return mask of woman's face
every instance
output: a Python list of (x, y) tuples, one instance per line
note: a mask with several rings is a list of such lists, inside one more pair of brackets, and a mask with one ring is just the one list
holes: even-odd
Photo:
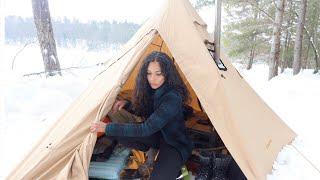
[(154, 61), (149, 63), (147, 71), (147, 77), (149, 84), (153, 90), (158, 88), (164, 83), (165, 79), (165, 78), (161, 70), (160, 64), (156, 61)]

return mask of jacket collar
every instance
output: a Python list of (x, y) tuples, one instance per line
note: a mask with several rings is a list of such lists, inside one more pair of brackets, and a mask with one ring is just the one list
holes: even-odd
[(155, 90), (154, 97), (154, 99), (159, 99), (164, 93), (168, 92), (171, 88), (165, 83), (164, 84), (159, 87), (159, 88)]

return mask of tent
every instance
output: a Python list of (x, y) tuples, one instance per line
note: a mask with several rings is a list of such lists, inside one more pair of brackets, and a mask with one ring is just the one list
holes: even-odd
[(263, 101), (253, 90), (223, 54), (221, 52), (221, 61), (215, 61), (212, 57), (210, 47), (213, 41), (206, 30), (206, 24), (197, 13), (188, 0), (167, 0), (163, 7), (152, 17), (147, 20), (132, 38), (124, 47), (118, 55), (108, 61), (103, 72), (98, 75), (87, 89), (82, 93), (56, 122), (23, 160), (9, 175), (8, 179), (87, 179), (90, 160), (96, 138), (95, 134), (90, 133), (89, 129), (91, 122), (98, 121), (107, 114), (119, 93), (132, 89), (141, 61), (146, 55), (155, 50), (167, 53), (173, 60), (190, 91), (192, 97), (191, 106), (197, 110), (202, 110), (206, 113), (228, 149), (248, 179), (266, 179), (266, 175), (271, 172), (273, 163), (281, 148), (292, 141), (297, 136)]

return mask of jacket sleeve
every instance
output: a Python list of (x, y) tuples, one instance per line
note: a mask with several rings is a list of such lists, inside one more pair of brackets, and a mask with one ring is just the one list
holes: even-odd
[(160, 104), (157, 108), (143, 123), (137, 124), (126, 123), (124, 124), (112, 123), (107, 125), (105, 132), (106, 136), (115, 136), (136, 137), (140, 137), (152, 135), (154, 133), (162, 129), (170, 120), (174, 120), (175, 115), (181, 110), (182, 105), (182, 101), (181, 97), (177, 94), (173, 93), (167, 93), (162, 99)]
[(127, 99), (125, 99), (127, 102), (123, 108), (127, 111), (132, 114), (137, 115), (134, 110), (133, 107), (133, 105), (131, 101)]

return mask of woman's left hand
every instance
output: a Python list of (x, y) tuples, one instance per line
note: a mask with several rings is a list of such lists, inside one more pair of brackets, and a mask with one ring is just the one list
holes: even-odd
[(91, 124), (90, 131), (93, 133), (97, 132), (101, 132), (105, 133), (105, 130), (107, 123), (106, 123), (99, 121), (100, 122), (93, 123)]

